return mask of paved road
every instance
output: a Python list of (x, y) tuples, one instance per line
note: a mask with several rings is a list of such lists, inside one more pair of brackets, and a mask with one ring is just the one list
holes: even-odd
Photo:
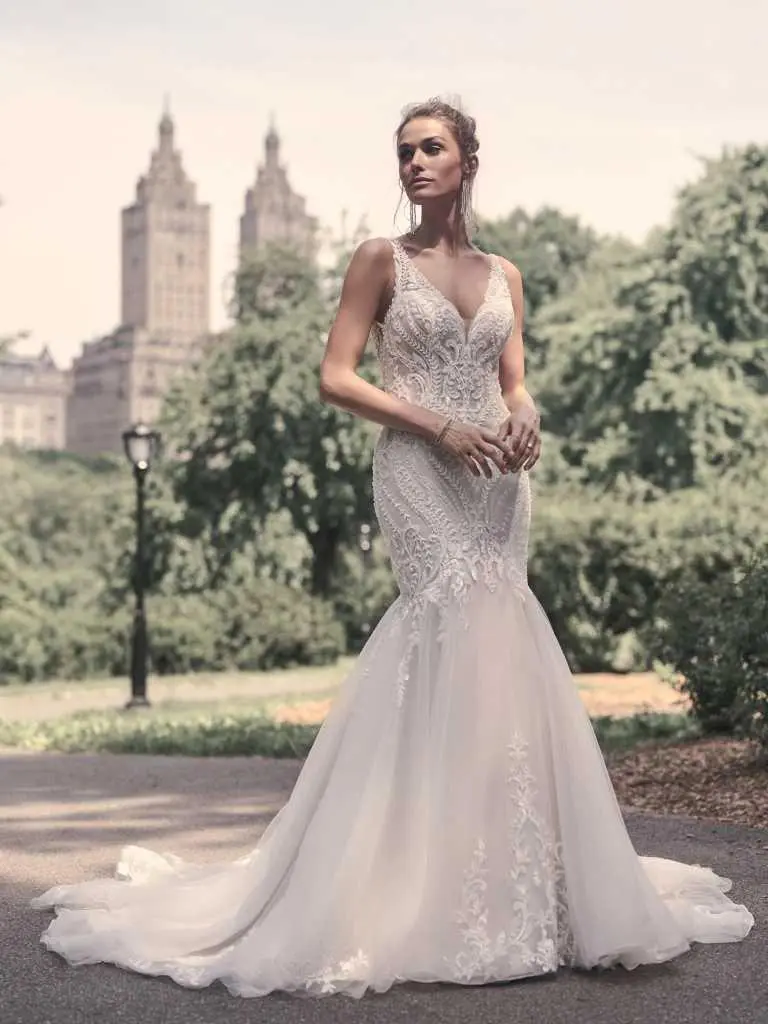
[(629, 827), (639, 852), (708, 864), (736, 881), (734, 895), (754, 909), (758, 924), (743, 944), (701, 947), (668, 965), (595, 975), (561, 972), (557, 977), (481, 988), (406, 985), (356, 1001), (341, 996), (309, 1001), (281, 994), (254, 1000), (237, 999), (218, 987), (196, 992), (182, 989), (167, 980), (139, 977), (105, 965), (71, 969), (37, 944), (46, 916), (27, 909), (28, 898), (51, 884), (111, 871), (120, 845), (135, 841), (202, 860), (235, 857), (247, 851), (290, 791), (300, 764), (256, 758), (209, 760), (129, 756), (39, 755), (3, 752), (0, 763), (0, 1024), (256, 1024), (344, 1024), (348, 1021), (377, 1024), (617, 1024), (766, 1024), (768, 1017), (768, 831), (628, 814)]

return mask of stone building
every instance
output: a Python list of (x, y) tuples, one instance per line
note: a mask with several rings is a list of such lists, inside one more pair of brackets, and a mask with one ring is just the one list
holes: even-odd
[(241, 259), (250, 251), (256, 251), (271, 243), (293, 245), (310, 258), (314, 258), (317, 251), (317, 220), (306, 212), (306, 199), (293, 191), (288, 179), (286, 168), (280, 163), (280, 140), (273, 123), (265, 138), (263, 164), (258, 168), (255, 184), (246, 191), (244, 211), (240, 219), (240, 253)]
[(82, 455), (122, 450), (121, 432), (139, 419), (151, 423), (157, 419), (163, 397), (175, 375), (189, 365), (208, 333), (210, 314), (210, 208), (198, 201), (195, 184), (188, 177), (175, 144), (173, 120), (166, 109), (160, 121), (157, 147), (152, 154), (148, 172), (138, 180), (134, 202), (121, 211), (121, 324), (111, 335), (85, 344), (72, 369), (72, 389), (67, 412), (67, 448)]
[(48, 349), (44, 347), (38, 355), (24, 355), (6, 351), (0, 357), (0, 443), (9, 443), (26, 448), (49, 449), (64, 449), (67, 400), (70, 384), (70, 374), (57, 366)]

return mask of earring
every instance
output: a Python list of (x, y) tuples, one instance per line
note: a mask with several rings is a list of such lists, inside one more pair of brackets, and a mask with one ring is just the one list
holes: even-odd
[(464, 225), (467, 236), (471, 238), (475, 228), (474, 217), (472, 206), (472, 187), (470, 178), (464, 178), (461, 186), (459, 200), (459, 216)]
[(419, 224), (419, 218), (418, 218), (415, 204), (411, 201), (409, 201), (409, 215), (410, 233), (414, 234)]

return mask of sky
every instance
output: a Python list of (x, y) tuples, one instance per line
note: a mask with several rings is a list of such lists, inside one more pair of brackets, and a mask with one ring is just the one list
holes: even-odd
[(259, 0), (134, 0), (125, 6), (96, 0), (0, 0), (0, 335), (29, 331), (19, 351), (35, 351), (46, 343), (59, 363), (67, 366), (85, 340), (108, 333), (119, 320), (119, 210), (132, 201), (137, 178), (147, 167), (166, 93), (176, 124), (176, 139), (201, 200), (212, 205), (212, 329), (225, 325), (226, 281), (234, 266), (239, 216), (262, 153), (270, 113), (274, 113), (291, 182), (323, 224), (338, 230), (344, 209), (351, 225), (364, 216), (371, 234), (396, 235), (405, 225), (393, 222), (399, 194), (392, 136), (404, 105), (434, 95), (457, 96), (478, 121), (481, 166), (476, 193), (478, 212), (490, 217), (549, 203), (604, 232), (621, 233), (638, 240), (669, 216), (677, 190), (700, 173), (700, 157), (717, 155), (725, 145), (767, 141), (768, 74), (765, 70), (768, 6), (765, 0), (622, 0), (429, 0), (389, 0), (384, 4), (347, 0), (275, 2)]

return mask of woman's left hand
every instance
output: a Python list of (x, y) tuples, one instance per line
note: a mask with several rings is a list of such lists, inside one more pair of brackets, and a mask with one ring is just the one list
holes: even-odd
[(540, 416), (532, 399), (527, 395), (512, 405), (510, 413), (499, 429), (499, 436), (508, 443), (515, 455), (508, 462), (509, 469), (515, 473), (521, 469), (530, 470), (540, 458), (541, 450)]

